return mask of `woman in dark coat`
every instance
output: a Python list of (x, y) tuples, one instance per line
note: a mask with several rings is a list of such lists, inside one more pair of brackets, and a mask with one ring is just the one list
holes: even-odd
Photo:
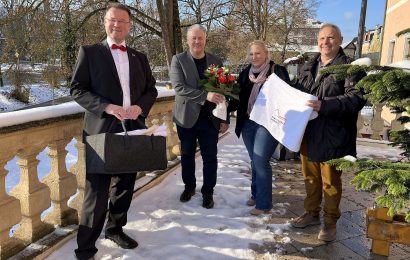
[(269, 53), (265, 43), (259, 40), (249, 43), (248, 56), (250, 63), (240, 74), (238, 80), (241, 90), (239, 95), (240, 101), (231, 102), (228, 109), (231, 111), (237, 110), (237, 119), (235, 131), (238, 137), (242, 136), (244, 142), (251, 160), (252, 173), (251, 198), (247, 201), (247, 205), (252, 206), (256, 207), (249, 212), (253, 215), (258, 215), (269, 212), (272, 208), (272, 170), (269, 162), (276, 148), (278, 142), (269, 132), (266, 128), (249, 119), (249, 117), (259, 91), (270, 74), (274, 73), (287, 82), (289, 82), (289, 75), (285, 68), (274, 63), (269, 57)]

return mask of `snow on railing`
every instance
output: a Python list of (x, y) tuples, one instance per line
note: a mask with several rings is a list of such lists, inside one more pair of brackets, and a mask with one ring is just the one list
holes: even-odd
[[(0, 128), (34, 121), (41, 120), (80, 113), (86, 111), (74, 101), (65, 103), (51, 106), (39, 107), (15, 111), (10, 112), (0, 113)], [(167, 89), (164, 87), (158, 87), (158, 96), (157, 98), (173, 96), (175, 95), (175, 91), (172, 89)]]

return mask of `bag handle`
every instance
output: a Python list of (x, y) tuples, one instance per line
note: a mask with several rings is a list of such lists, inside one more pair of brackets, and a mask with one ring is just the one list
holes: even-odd
[(125, 136), (128, 136), (128, 134), (125, 124), (125, 120), (121, 120), (121, 124), (123, 129), (125, 133)]
[[(125, 123), (126, 121), (131, 119), (120, 120), (116, 118), (113, 119), (115, 120), (112, 120), (108, 128), (107, 134), (108, 133), (114, 133), (115, 128), (116, 129), (118, 122), (117, 120), (119, 120), (121, 123), (122, 128), (125, 133), (125, 135), (128, 135)], [(141, 119), (137, 118), (136, 120), (132, 120), (136, 122), (134, 125), (138, 127), (137, 129), (145, 129), (147, 128)]]
[(274, 68), (275, 70), (275, 65), (277, 64), (273, 63), (271, 67), (271, 74), (274, 74), (275, 73)]

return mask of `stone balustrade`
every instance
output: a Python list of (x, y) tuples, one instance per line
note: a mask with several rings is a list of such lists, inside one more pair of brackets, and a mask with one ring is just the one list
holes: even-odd
[(376, 140), (387, 140), (388, 137), (387, 130), (392, 131), (403, 130), (404, 126), (397, 120), (402, 114), (395, 114), (390, 112), (389, 108), (386, 107), (380, 104), (376, 104), (371, 107), (365, 107), (359, 115), (357, 123), (357, 127), (358, 131), (357, 135), (358, 137), (369, 138)]
[[(77, 224), (81, 210), (84, 193), (85, 181), (85, 147), (82, 141), (82, 135), (83, 113), (69, 115), (0, 128), (0, 259), (5, 259), (17, 253), (28, 245), (53, 231), (56, 227)], [(146, 121), (147, 126), (162, 124), (167, 125), (167, 156), (169, 161), (175, 159), (180, 152), (178, 139), (172, 117), (174, 97), (161, 97), (153, 107)], [(382, 111), (382, 105), (375, 105), (372, 110), (371, 120), (367, 117), (360, 114), (358, 120), (358, 137), (366, 136), (371, 138), (380, 140), (383, 134), (384, 120), (381, 115)], [(17, 156), (17, 163), (19, 170), (19, 183), (7, 194), (5, 187), (5, 182), (8, 172), (5, 168), (6, 164)], [(47, 147), (51, 170), (43, 179), (39, 181), (37, 167), (39, 163), (37, 156)], [(76, 163), (67, 170), (66, 163), (66, 146), (75, 138), (78, 157)], [(398, 123), (392, 122), (393, 130), (398, 130)], [(48, 212), (42, 217), (44, 211)]]
[[(83, 113), (58, 117), (6, 127), (0, 129), (0, 259), (5, 259), (15, 254), (33, 242), (52, 232), (56, 227), (77, 224), (81, 210), (84, 193), (85, 181), (85, 147), (82, 141), (82, 135)], [(179, 153), (179, 142), (172, 119), (172, 112), (174, 101), (174, 96), (159, 98), (153, 107), (146, 121), (148, 127), (154, 124), (165, 124), (167, 128), (167, 156), (169, 161), (175, 159)], [(6, 164), (16, 156), (19, 170), (19, 183), (7, 194), (5, 186), (8, 172), (5, 168)], [(37, 168), (39, 161), (37, 157), (47, 147), (51, 169), (42, 180), (39, 180)], [(78, 158), (75, 164), (67, 170), (66, 163), (66, 147), (73, 139), (77, 140), (75, 146), (78, 153)], [(46, 209), (48, 214), (41, 215)]]

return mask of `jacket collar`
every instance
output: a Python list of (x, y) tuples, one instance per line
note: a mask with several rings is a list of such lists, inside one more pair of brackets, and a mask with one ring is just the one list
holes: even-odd
[[(110, 69), (119, 85), (120, 86), (121, 86), (120, 81), (115, 64), (110, 49), (110, 47), (107, 41), (105, 40), (101, 43), (102, 47), (100, 50), (102, 53), (104, 58), (110, 67)], [(130, 73), (131, 75), (131, 72)]]
[[(194, 70), (194, 74), (197, 80), (199, 81), (200, 79), (199, 74), (196, 67), (195, 63), (194, 58), (188, 49), (186, 52), (185, 52), (187, 56), (192, 63), (193, 68), (195, 68)], [(205, 54), (205, 55), (207, 67), (209, 67), (211, 65), (210, 56), (206, 51)]]

